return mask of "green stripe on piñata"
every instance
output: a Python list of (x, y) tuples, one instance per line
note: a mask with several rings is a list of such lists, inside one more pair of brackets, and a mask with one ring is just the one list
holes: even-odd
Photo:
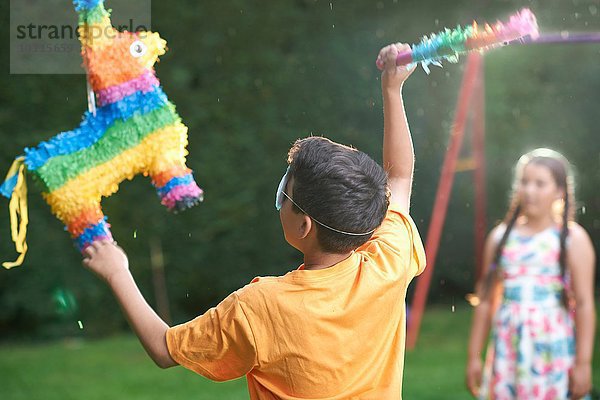
[(119, 154), (140, 144), (144, 138), (157, 130), (181, 121), (180, 117), (176, 114), (174, 105), (170, 102), (165, 106), (144, 115), (136, 115), (126, 121), (118, 121), (108, 128), (102, 138), (92, 146), (71, 154), (56, 157), (49, 160), (40, 169), (31, 172), (36, 175), (45, 188), (45, 192), (49, 193), (59, 188), (72, 179), (101, 164), (110, 160)]

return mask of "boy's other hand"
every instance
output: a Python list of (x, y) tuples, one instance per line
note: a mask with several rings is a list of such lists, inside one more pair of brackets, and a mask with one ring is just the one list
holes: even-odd
[(113, 277), (117, 274), (124, 271), (128, 271), (129, 267), (128, 259), (123, 249), (116, 245), (116, 242), (105, 240), (96, 241), (86, 248), (83, 253), (84, 257), (83, 261), (83, 265), (95, 273), (109, 284)]
[(396, 59), (398, 54), (411, 49), (408, 44), (398, 43), (386, 46), (380, 50), (377, 60), (377, 63), (384, 66), (382, 74), (382, 88), (395, 89), (399, 89), (407, 78), (412, 74), (416, 66), (415, 64), (410, 68), (407, 66), (396, 66)]

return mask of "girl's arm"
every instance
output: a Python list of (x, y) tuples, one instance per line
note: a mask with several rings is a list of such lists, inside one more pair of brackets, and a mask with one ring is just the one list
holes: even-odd
[(576, 399), (588, 393), (591, 389), (591, 369), (595, 329), (595, 307), (593, 294), (594, 290), (594, 278), (595, 256), (592, 243), (587, 233), (580, 225), (574, 223), (569, 228), (570, 241), (567, 254), (567, 263), (571, 276), (573, 293), (576, 301), (575, 320), (575, 333), (576, 353), (569, 386), (572, 394), (572, 398)]
[(496, 231), (500, 228), (497, 227), (489, 234), (485, 244), (483, 258), (483, 263), (481, 276), (476, 285), (476, 293), (479, 300), (479, 304), (475, 306), (471, 331), (468, 347), (468, 355), (466, 371), (466, 381), (467, 387), (473, 396), (477, 397), (481, 383), (483, 366), (482, 361), (482, 353), (490, 330), (493, 295), (496, 291), (497, 283), (495, 283), (488, 289), (489, 293), (484, 293), (485, 280), (490, 269), (497, 243), (496, 237), (497, 237)]

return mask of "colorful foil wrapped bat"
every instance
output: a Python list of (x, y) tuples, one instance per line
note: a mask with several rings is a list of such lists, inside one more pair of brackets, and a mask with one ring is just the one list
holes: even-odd
[[(420, 62), (427, 73), (429, 73), (428, 65), (432, 64), (441, 67), (440, 60), (456, 63), (460, 54), (475, 50), (482, 50), (500, 45), (529, 36), (534, 40), (539, 36), (536, 17), (529, 9), (525, 8), (510, 17), (507, 22), (503, 23), (499, 21), (494, 24), (485, 24), (483, 28), (476, 23), (463, 27), (459, 26), (453, 30), (447, 29), (438, 33), (423, 37), (420, 43), (413, 45), (409, 51), (398, 54), (395, 65), (406, 65)], [(376, 62), (378, 69), (383, 70), (383, 62), (379, 58)]]
[(166, 42), (155, 32), (120, 32), (112, 26), (109, 12), (104, 8), (103, 0), (73, 0), (79, 17), (78, 30), (84, 67), (87, 73), (88, 83), (93, 91), (92, 100), (99, 105), (84, 114), (81, 124), (73, 130), (61, 133), (33, 148), (25, 148), (25, 154), (16, 159), (0, 189), (0, 193), (10, 198), (11, 232), (19, 256), (16, 261), (2, 263), (5, 268), (21, 265), (27, 249), (25, 235), (28, 218), (27, 213), (25, 172), (31, 173), (42, 186), (43, 195), (55, 215), (65, 224), (80, 252), (96, 240), (113, 238), (101, 207), (101, 198), (117, 192), (119, 183), (140, 173), (150, 177), (163, 204), (170, 210), (184, 210), (202, 201), (203, 194), (185, 163), (187, 139), (187, 128), (161, 88), (152, 65), (166, 52)]

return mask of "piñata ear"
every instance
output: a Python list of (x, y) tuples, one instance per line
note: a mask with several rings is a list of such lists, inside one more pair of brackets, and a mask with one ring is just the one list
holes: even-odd
[(81, 44), (84, 51), (86, 47), (93, 48), (103, 47), (109, 43), (111, 38), (114, 38), (118, 32), (112, 26), (110, 18), (110, 11), (105, 9), (103, 0), (74, 0), (75, 9), (79, 16), (78, 31)]
[(103, 4), (103, 0), (73, 0), (73, 3), (77, 12), (80, 12), (84, 10), (88, 10), (96, 7)]

